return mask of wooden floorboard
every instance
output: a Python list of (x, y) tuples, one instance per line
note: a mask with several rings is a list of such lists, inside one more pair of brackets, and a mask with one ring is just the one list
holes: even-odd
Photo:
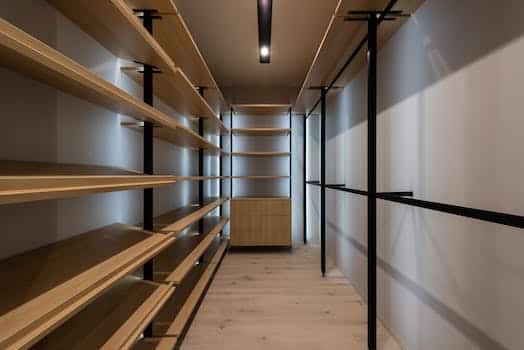
[[(227, 254), (181, 347), (182, 350), (253, 349), (275, 350), (284, 349), (327, 350), (340, 349), (363, 350), (367, 349), (366, 305), (348, 281), (336, 269), (332, 269), (324, 280), (319, 275), (319, 247), (299, 247), (291, 251), (269, 252), (235, 252)], [(384, 328), (380, 327), (379, 334), (379, 350), (401, 350), (393, 337)]]

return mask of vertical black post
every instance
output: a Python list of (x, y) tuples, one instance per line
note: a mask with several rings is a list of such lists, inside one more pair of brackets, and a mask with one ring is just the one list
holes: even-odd
[(293, 136), (292, 129), (292, 108), (289, 108), (289, 126), (290, 130), (289, 137), (289, 150), (290, 154), (289, 165), (289, 193), (290, 199), (292, 196), (292, 147), (292, 134)]
[[(204, 171), (204, 150), (201, 148), (199, 148), (198, 153), (198, 163), (199, 165), (198, 176), (205, 176)], [(198, 183), (198, 203), (201, 208), (204, 204), (204, 181), (201, 179)], [(203, 118), (198, 118), (198, 131), (200, 136), (204, 137), (204, 122)], [(199, 234), (203, 234), (204, 228), (204, 220), (200, 219), (198, 223), (198, 230)], [(204, 97), (205, 87), (199, 87), (198, 89), (200, 96)]]
[(303, 180), (304, 178), (303, 185), (303, 243), (307, 245), (307, 200), (306, 202), (307, 196), (307, 187), (306, 183), (307, 177), (306, 156), (307, 148), (307, 118), (304, 114), (303, 135)]
[(371, 14), (368, 23), (368, 40), (369, 60), (368, 83), (368, 170), (367, 186), (368, 188), (368, 348), (371, 350), (376, 350), (376, 341), (377, 329), (376, 318), (377, 314), (376, 285), (376, 259), (377, 255), (376, 236), (376, 130), (377, 96), (377, 26), (378, 24), (377, 15)]
[(326, 270), (326, 251), (325, 222), (325, 189), (326, 181), (325, 183), (326, 145), (326, 95), (327, 91), (324, 87), (321, 91), (321, 136), (320, 147), (321, 145), (321, 157), (320, 174), (321, 196), (321, 218), (320, 222), (321, 228), (321, 271), (323, 276), (325, 276)]
[(230, 199), (233, 199), (233, 149), (233, 131), (232, 133), (233, 127), (233, 109), (231, 106), (230, 113)]
[[(153, 139), (154, 135), (153, 130), (153, 123), (146, 121), (144, 124), (143, 149), (143, 170), (145, 174), (154, 175), (154, 164)], [(153, 206), (153, 188), (145, 188), (143, 194), (143, 229), (151, 231), (154, 229), (153, 224), (153, 217), (154, 213)], [(153, 75), (155, 72), (155, 67), (144, 63), (143, 68), (143, 101), (153, 107), (154, 101)], [(153, 20), (161, 17), (155, 15), (156, 10), (143, 10), (141, 17), (145, 28), (152, 36), (153, 32)], [(143, 278), (146, 280), (153, 280), (153, 258), (144, 264), (143, 271)], [(144, 337), (152, 337), (154, 332), (150, 323), (144, 331)]]
[[(219, 198), (223, 198), (222, 189), (222, 161), (222, 135), (220, 131), (219, 136), (219, 152), (218, 157), (219, 169), (219, 173), (218, 188)], [(222, 206), (219, 206), (218, 211), (218, 215), (222, 217)], [(222, 121), (222, 113), (220, 113), (219, 116), (219, 120)]]
[[(146, 121), (144, 124), (143, 149), (143, 170), (145, 174), (151, 175), (154, 173), (153, 154), (153, 123)], [(143, 194), (143, 226), (144, 230), (153, 231), (153, 188), (145, 188)], [(143, 101), (149, 105), (153, 106), (153, 80), (154, 68), (150, 65), (144, 64), (143, 69)], [(145, 10), (142, 15), (143, 23), (146, 30), (151, 34), (153, 34), (153, 20), (159, 17), (152, 15), (157, 11), (149, 11)], [(153, 261), (151, 260), (144, 265), (144, 279), (149, 280), (153, 280)]]

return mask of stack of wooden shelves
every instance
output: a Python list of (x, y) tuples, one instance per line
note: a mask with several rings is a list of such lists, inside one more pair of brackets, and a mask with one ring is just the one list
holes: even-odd
[[(228, 198), (211, 198), (196, 204), (174, 210), (155, 217), (152, 231), (117, 223), (10, 257), (0, 261), (0, 277), (8, 282), (0, 292), (0, 348), (13, 349), (33, 347), (39, 349), (170, 349), (175, 346), (219, 264), (229, 243), (220, 235), (229, 218), (208, 215), (226, 202)], [(119, 58), (155, 67), (162, 74), (155, 74), (154, 93), (184, 117), (205, 121), (206, 131), (219, 136), (229, 134), (218, 113), (228, 109), (219, 89), (183, 21), (171, 0), (131, 1), (49, 0), (50, 3)], [(206, 139), (202, 130), (198, 133), (153, 106), (136, 98), (8, 22), (0, 18), (0, 64), (65, 92), (136, 120), (122, 125), (141, 130), (146, 122), (154, 125), (154, 137), (165, 140), (175, 145), (203, 151), (219, 157), (231, 155)], [(106, 192), (150, 188), (173, 185), (180, 181), (223, 181), (226, 176), (192, 176), (154, 175), (104, 166), (13, 161), (0, 161), (0, 204), (47, 200)], [(138, 8), (159, 11), (164, 20), (158, 23), (158, 41), (146, 30), (133, 10)], [(174, 332), (156, 334), (164, 337), (151, 338), (160, 316), (175, 318)], [(135, 63), (123, 68), (124, 72), (141, 84), (142, 80)], [(135, 273), (153, 260), (153, 278)], [(200, 220), (199, 232), (193, 233), (187, 229)], [(209, 92), (208, 102), (196, 87), (206, 88)], [(179, 304), (180, 312), (169, 315), (173, 303)]]
[[(276, 105), (244, 104), (233, 106), (233, 111), (240, 116), (251, 118), (262, 118), (289, 117), (289, 127), (251, 127), (233, 128), (234, 115), (231, 116), (231, 145), (233, 145), (233, 136), (253, 137), (284, 136), (289, 137), (289, 151), (242, 151), (232, 150), (231, 157), (238, 157), (263, 158), (289, 157), (289, 175), (258, 175), (254, 174), (244, 175), (235, 175), (233, 169), (233, 161), (231, 165), (231, 189), (232, 193), (231, 206), (231, 245), (236, 246), (291, 246), (291, 176), (292, 160), (291, 156), (292, 134), (292, 114), (290, 105)], [(285, 179), (289, 177), (289, 196), (235, 196), (233, 189), (233, 180), (248, 181), (271, 180)]]

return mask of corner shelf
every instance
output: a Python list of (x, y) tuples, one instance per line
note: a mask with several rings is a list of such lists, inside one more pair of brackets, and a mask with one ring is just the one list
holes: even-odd
[(27, 348), (70, 318), (120, 280), (141, 266), (172, 243), (173, 239), (170, 235), (152, 234), (134, 227), (121, 224), (115, 224), (82, 234), (27, 252), (0, 261), (0, 279), (10, 282), (0, 292), (0, 348)]
[(245, 136), (288, 136), (291, 132), (291, 128), (236, 128), (231, 130), (234, 135)]
[(219, 241), (216, 251), (209, 262), (197, 265), (191, 271), (182, 284), (168, 301), (153, 322), (153, 332), (154, 336), (163, 337), (179, 337), (188, 323), (193, 312), (196, 308), (212, 278), (225, 252), (226, 246), (226, 241)]
[[(183, 103), (185, 109), (204, 112), (204, 117), (215, 118), (221, 129), (225, 127), (203, 98), (199, 94), (182, 71), (175, 66), (176, 62), (169, 56), (155, 39), (143, 26), (124, 0), (108, 0), (104, 1), (76, 0), (72, 2), (68, 0), (48, 0), (48, 2), (83, 29), (116, 56), (131, 61), (149, 64), (159, 68), (168, 80), (160, 85), (164, 94), (174, 94), (168, 90), (175, 88), (182, 97), (177, 99), (178, 103)], [(166, 103), (170, 103), (171, 99), (167, 99)], [(176, 106), (180, 108), (181, 104)]]
[(33, 349), (37, 350), (76, 349), (99, 349), (103, 350), (122, 349), (131, 349), (133, 345), (137, 343), (141, 334), (175, 290), (172, 286), (145, 281), (135, 276), (127, 276), (111, 289), (35, 345)]
[(235, 157), (275, 157), (290, 156), (292, 152), (234, 152), (230, 154)]
[(168, 248), (158, 255), (155, 262), (154, 280), (158, 282), (165, 282), (180, 285), (185, 277), (194, 266), (200, 257), (204, 254), (227, 223), (229, 219), (221, 217), (205, 217), (203, 232), (197, 235), (188, 234), (183, 237), (177, 237), (176, 241)]
[(148, 188), (174, 184), (176, 180), (175, 176), (146, 175), (116, 168), (99, 166), (15, 161), (0, 160), (0, 204), (8, 204), (42, 200), (63, 198), (105, 192)]
[[(130, 116), (138, 120), (149, 121), (153, 123), (163, 130), (167, 130), (171, 136), (171, 140), (179, 145), (200, 146), (211, 145), (208, 141), (190, 129), (178, 123), (174, 119), (141, 101), (93, 73), (86, 68), (4, 20), (0, 18), (0, 62), (4, 66), (31, 77), (65, 92), (115, 112)], [(76, 6), (76, 2), (68, 2), (72, 7)], [(96, 4), (107, 3), (103, 1)]]
[(227, 199), (225, 198), (220, 198), (216, 199), (209, 199), (205, 201), (203, 206), (199, 206), (198, 204), (187, 206), (170, 211), (154, 218), (155, 231), (166, 233), (172, 233), (176, 234), (198, 221), (210, 212), (222, 205)]

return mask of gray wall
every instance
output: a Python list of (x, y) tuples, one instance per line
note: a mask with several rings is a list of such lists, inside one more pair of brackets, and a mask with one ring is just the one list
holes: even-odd
[[(427, 0), (379, 54), (378, 191), (413, 190), (416, 198), (524, 215), (524, 164), (522, 160), (524, 119), (521, 114), (524, 109), (523, 89), (524, 27), (524, 1), (462, 0)], [(378, 201), (379, 316), (408, 350), (524, 349), (522, 322), (524, 318), (524, 258), (522, 252), (524, 237), (521, 230), (386, 202)], [(345, 183), (349, 187), (366, 189), (366, 70), (347, 86), (328, 100), (327, 182)], [(326, 198), (328, 254), (362, 295), (366, 296), (366, 198), (328, 190)], [(314, 196), (308, 206), (318, 208), (318, 202)]]
[[(0, 116), (4, 132), (0, 142), (0, 159), (108, 165), (137, 170), (142, 170), (142, 134), (121, 127), (120, 123), (125, 117), (78, 99), (16, 73), (0, 67), (0, 102), (2, 109)], [(0, 257), (5, 257), (115, 222), (134, 224), (142, 221), (142, 191), (127, 191), (115, 193), (100, 194), (77, 198), (0, 206), (0, 217), (3, 223), (2, 242), (0, 249)], [(120, 61), (43, 0), (0, 0), (0, 13), (2, 17), (84, 65), (104, 78), (140, 98), (142, 89), (120, 72)], [(198, 168), (197, 152), (175, 146), (155, 139), (155, 169), (157, 173), (184, 175), (196, 175)], [(197, 182), (180, 182), (176, 185), (155, 190), (155, 213), (158, 214), (195, 201), (197, 197)], [(206, 174), (217, 174), (217, 157), (206, 157)], [(156, 99), (155, 106), (184, 123), (189, 123)], [(206, 195), (217, 195), (217, 182), (210, 182), (206, 184)]]

